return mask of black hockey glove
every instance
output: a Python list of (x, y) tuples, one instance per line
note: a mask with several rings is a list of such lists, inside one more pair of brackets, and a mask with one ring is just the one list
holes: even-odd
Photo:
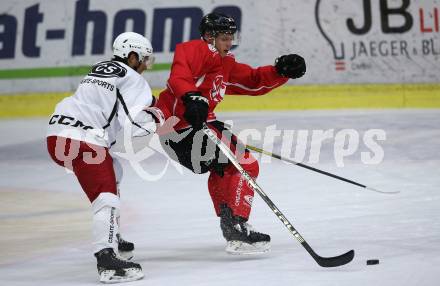
[(303, 76), (305, 74), (306, 70), (306, 65), (304, 60), (301, 56), (294, 54), (288, 54), (290, 55), (285, 55), (278, 57), (275, 61), (275, 67), (279, 75), (293, 79), (299, 78)]
[(208, 113), (209, 103), (208, 105), (209, 100), (202, 96), (200, 92), (197, 91), (193, 92), (187, 92), (182, 98), (185, 108), (184, 117), (187, 122), (190, 123), (195, 130), (199, 130), (202, 129), (202, 124), (206, 121)]

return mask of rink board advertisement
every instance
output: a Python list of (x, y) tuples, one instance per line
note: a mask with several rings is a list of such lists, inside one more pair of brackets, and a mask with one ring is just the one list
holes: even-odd
[(237, 60), (255, 66), (272, 64), (277, 56), (288, 53), (298, 53), (306, 59), (308, 70), (306, 76), (290, 83), (302, 84), (353, 83), (436, 83), (440, 82), (440, 0), (284, 0), (272, 2), (239, 0), (231, 1), (170, 1), (154, 1), (130, 0), (121, 2), (97, 0), (57, 1), (21, 1), (3, 0), (0, 11), (0, 93), (59, 91), (72, 91), (91, 64), (111, 57), (111, 47), (115, 36), (124, 31), (133, 31), (146, 35), (152, 42), (157, 63), (156, 68), (144, 75), (153, 87), (163, 87), (169, 72), (175, 46), (179, 42), (199, 37), (198, 26), (201, 16), (209, 12), (217, 11), (234, 16), (239, 26), (241, 38), (240, 45), (234, 49)]

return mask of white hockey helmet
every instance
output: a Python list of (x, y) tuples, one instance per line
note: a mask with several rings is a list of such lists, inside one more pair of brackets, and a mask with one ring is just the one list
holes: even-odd
[(151, 44), (149, 40), (145, 37), (140, 34), (133, 32), (124, 32), (117, 36), (113, 44), (113, 55), (122, 58), (127, 58), (130, 52), (135, 52), (138, 56), (140, 62), (144, 61), (145, 57), (150, 57), (153, 53), (153, 49)]

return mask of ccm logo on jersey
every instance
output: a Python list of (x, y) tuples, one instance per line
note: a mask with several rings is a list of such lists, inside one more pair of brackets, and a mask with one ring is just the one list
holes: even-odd
[(50, 118), (49, 123), (49, 125), (58, 124), (70, 126), (74, 127), (78, 127), (83, 129), (85, 130), (92, 129), (94, 128), (90, 126), (86, 126), (85, 124), (78, 120), (72, 117), (63, 115), (54, 115)]
[(123, 77), (126, 75), (127, 71), (125, 68), (116, 62), (110, 61), (104, 61), (106, 62), (101, 62), (93, 66), (89, 74), (87, 75), (91, 76), (107, 78), (114, 77)]

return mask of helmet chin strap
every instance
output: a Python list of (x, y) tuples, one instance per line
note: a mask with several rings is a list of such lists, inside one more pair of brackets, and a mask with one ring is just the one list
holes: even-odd
[(215, 36), (210, 35), (208, 36), (203, 37), (203, 40), (209, 44), (217, 49), (215, 42)]
[(141, 62), (139, 55), (137, 55), (137, 60), (135, 65), (134, 66), (130, 66), (129, 62), (128, 64), (129, 58), (128, 56), (126, 59), (126, 61), (127, 65), (128, 65), (134, 70), (139, 73), (141, 72), (139, 72), (139, 68), (142, 64), (142, 60)]
[(212, 35), (207, 33), (206, 35), (201, 38), (206, 42), (210, 43), (210, 44), (214, 45), (215, 41), (215, 36)]
[(137, 66), (134, 68), (137, 73), (141, 74), (143, 72), (139, 71), (139, 69), (142, 64), (142, 62), (138, 62)]

